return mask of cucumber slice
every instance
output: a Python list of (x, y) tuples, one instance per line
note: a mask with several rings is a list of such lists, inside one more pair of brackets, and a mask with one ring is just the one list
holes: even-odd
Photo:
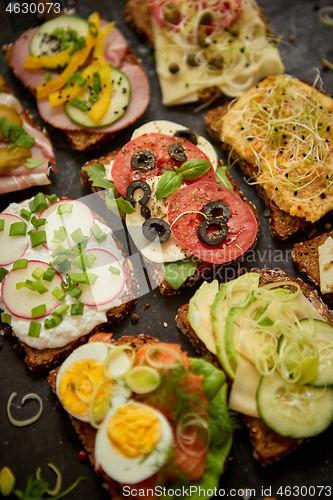
[(262, 376), (257, 393), (257, 402), (259, 414), (267, 426), (282, 436), (296, 438), (306, 438), (314, 436), (324, 431), (331, 423), (333, 419), (333, 391), (331, 387), (322, 388), (312, 388), (287, 382), (281, 377), (279, 373), (275, 372), (271, 376)]
[[(103, 127), (111, 124), (120, 119), (124, 115), (129, 104), (131, 89), (130, 82), (127, 76), (116, 68), (111, 65), (112, 91), (110, 104), (107, 110), (99, 122), (94, 122), (86, 113), (75, 107), (70, 103), (64, 104), (64, 109), (72, 121), (87, 128), (94, 128)], [(91, 105), (89, 99), (90, 95), (90, 91), (88, 88), (76, 97), (90, 107)]]
[[(319, 359), (318, 374), (315, 379), (309, 382), (310, 385), (316, 387), (321, 387), (329, 385), (333, 385), (333, 326), (323, 321), (318, 320), (314, 320), (315, 326), (315, 332), (314, 336), (318, 346), (319, 352)], [(303, 319), (300, 323), (302, 327), (307, 330), (308, 319)]]
[(43, 55), (52, 55), (64, 49), (61, 39), (53, 35), (54, 29), (63, 29), (65, 33), (69, 34), (69, 30), (75, 30), (77, 38), (86, 37), (88, 33), (88, 22), (80, 17), (69, 15), (63, 15), (47, 22), (40, 26), (30, 41), (29, 48), (31, 54), (36, 56)]

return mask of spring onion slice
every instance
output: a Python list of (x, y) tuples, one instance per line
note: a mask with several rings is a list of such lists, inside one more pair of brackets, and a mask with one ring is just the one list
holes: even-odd
[(28, 259), (18, 259), (20, 260), (16, 260), (13, 264), (13, 268), (11, 269), (15, 270), (27, 268), (28, 264)]
[[(109, 352), (103, 362), (102, 369), (103, 367), (103, 372), (106, 377), (113, 378), (117, 379), (124, 378), (133, 366), (135, 359), (135, 350), (131, 346), (127, 345), (121, 345), (123, 346), (118, 346), (114, 348), (111, 348)], [(120, 362), (117, 366), (117, 370), (120, 366), (121, 369), (119, 373), (114, 374), (110, 371), (109, 366), (110, 362), (116, 360), (117, 356), (122, 356), (123, 352), (127, 357), (129, 361), (127, 367), (120, 357)], [(128, 354), (126, 353), (130, 353), (130, 357)]]
[(38, 267), (37, 268), (36, 267), (32, 273), (32, 277), (37, 280), (40, 280), (41, 278), (44, 274), (44, 270)]
[(56, 273), (56, 270), (50, 267), (44, 272), (43, 276), (43, 280), (50, 282), (52, 281)]
[(15, 426), (20, 427), (27, 426), (33, 423), (39, 419), (42, 413), (43, 408), (43, 404), (40, 396), (34, 393), (30, 393), (26, 395), (22, 398), (21, 404), (23, 405), (28, 399), (32, 399), (36, 400), (39, 404), (40, 408), (37, 414), (29, 419), (23, 420), (18, 420), (12, 417), (10, 410), (11, 405), (17, 394), (16, 392), (13, 392), (10, 397), (7, 404), (7, 412), (8, 418), (11, 424)]
[(63, 203), (65, 204), (58, 205), (58, 207), (56, 213), (56, 214), (60, 215), (67, 214), (71, 214), (73, 209), (73, 204), (71, 203)]
[(125, 381), (130, 390), (138, 394), (146, 394), (155, 390), (160, 384), (161, 379), (160, 375), (158, 371), (148, 366), (136, 366), (129, 371), (125, 377)]
[[(170, 369), (177, 368), (181, 365), (181, 357), (179, 353), (165, 346), (150, 346), (146, 352), (146, 360), (148, 364), (154, 368), (160, 369), (161, 368), (166, 368)], [(158, 358), (159, 352), (170, 356), (176, 361), (172, 363), (156, 361), (154, 358)]]
[(318, 17), (320, 21), (324, 24), (331, 26), (333, 26), (333, 8), (332, 6), (328, 6), (328, 7), (321, 8), (318, 12)]
[(20, 222), (15, 222), (10, 225), (9, 234), (9, 236), (26, 236), (27, 226), (26, 222), (22, 222), (24, 221)]
[[(235, 280), (235, 281), (230, 283), (227, 288), (226, 293), (226, 300), (230, 307), (236, 306), (239, 307), (244, 307), (250, 302), (251, 298), (251, 293), (254, 288), (250, 282), (243, 283), (245, 282)], [(235, 296), (239, 294), (239, 292), (244, 292), (244, 296), (241, 300), (236, 300)]]
[[(107, 377), (103, 377), (94, 387), (93, 393), (90, 398), (89, 403), (88, 416), (90, 425), (98, 430), (102, 424), (104, 418), (110, 408), (111, 404), (110, 397), (113, 391), (113, 381)], [(101, 389), (104, 389), (103, 394), (97, 397)]]
[[(196, 457), (202, 456), (207, 450), (209, 446), (210, 440), (210, 432), (208, 422), (203, 418), (199, 415), (192, 413), (188, 413), (181, 418), (177, 424), (176, 429), (176, 436), (179, 444), (186, 454)], [(204, 435), (205, 442), (202, 448), (197, 449), (193, 448), (193, 446), (198, 438), (198, 437)]]
[(61, 315), (69, 309), (69, 305), (67, 304), (63, 304), (60, 306), (50, 314), (54, 315), (52, 316), (57, 315)]
[[(55, 496), (59, 494), (61, 489), (62, 483), (62, 475), (60, 471), (54, 464), (50, 463), (46, 464), (54, 471), (57, 477), (55, 487), (52, 489), (48, 489), (47, 488), (46, 493), (51, 496)], [(39, 466), (36, 472), (36, 478), (41, 481), (41, 472), (42, 468), (40, 467)]]
[(51, 292), (51, 293), (55, 298), (61, 302), (65, 297), (66, 296), (64, 292), (63, 292), (57, 287), (55, 287)]
[(41, 304), (31, 309), (31, 317), (34, 318), (39, 317), (45, 314), (46, 314), (47, 310), (46, 311), (46, 306), (45, 304)]
[(32, 337), (39, 337), (41, 329), (41, 325), (39, 322), (31, 321), (29, 326), (28, 335)]
[(5, 221), (4, 219), (0, 219), (0, 231), (1, 233), (4, 229), (4, 225)]

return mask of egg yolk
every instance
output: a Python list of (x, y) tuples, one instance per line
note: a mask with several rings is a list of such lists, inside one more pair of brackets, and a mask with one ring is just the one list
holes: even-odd
[(151, 409), (134, 404), (129, 404), (118, 408), (107, 424), (107, 433), (112, 445), (117, 452), (129, 458), (136, 458), (147, 454), (153, 450), (161, 437), (161, 424), (159, 419), (155, 412)]
[(68, 411), (81, 417), (86, 417), (89, 413), (89, 405), (93, 396), (94, 398), (92, 412), (94, 418), (103, 417), (109, 407), (109, 403), (113, 385), (111, 380), (106, 380), (102, 368), (102, 362), (94, 359), (83, 359), (71, 364), (64, 372), (61, 378), (59, 386), (59, 397), (63, 405)]

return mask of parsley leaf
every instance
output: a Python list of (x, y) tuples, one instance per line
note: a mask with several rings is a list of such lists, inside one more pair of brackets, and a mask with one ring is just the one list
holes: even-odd
[(14, 493), (19, 499), (26, 500), (41, 500), (46, 492), (49, 486), (47, 482), (41, 479), (33, 479), (32, 476), (29, 476), (26, 487), (25, 491), (23, 492), (20, 490), (15, 490)]
[(9, 147), (13, 146), (17, 146), (25, 148), (31, 149), (35, 143), (35, 139), (25, 131), (23, 127), (13, 122), (8, 120), (4, 117), (0, 117), (0, 129), (6, 141), (7, 140), (11, 140)]
[(35, 158), (28, 158), (25, 163), (24, 166), (30, 169), (33, 169), (37, 167), (42, 164), (44, 160), (39, 159)]
[(89, 181), (92, 182), (92, 186), (95, 187), (99, 187), (105, 189), (113, 189), (114, 185), (112, 181), (105, 179), (106, 171), (105, 173), (105, 168), (103, 163), (98, 163), (86, 167), (82, 167), (82, 171), (83, 169), (88, 175)]

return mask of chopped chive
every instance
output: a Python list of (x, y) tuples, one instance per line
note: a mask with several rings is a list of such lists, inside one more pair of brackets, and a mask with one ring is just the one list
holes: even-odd
[(87, 83), (87, 79), (82, 77), (81, 74), (77, 79), (76, 83), (81, 87), (82, 87)]
[(47, 199), (50, 204), (52, 204), (56, 202), (57, 200), (57, 195), (55, 194), (53, 194), (49, 196), (48, 195)]
[(87, 254), (85, 254), (81, 253), (81, 254), (76, 256), (73, 260), (73, 266), (75, 266), (84, 271), (88, 268), (92, 267), (92, 266), (96, 259), (96, 256), (91, 253)]
[(39, 294), (43, 294), (49, 291), (48, 289), (41, 281), (37, 280), (31, 283), (33, 283), (32, 285), (33, 289), (37, 291)]
[(76, 282), (79, 283), (83, 284), (87, 284), (87, 273), (70, 273), (69, 276), (71, 280)]
[(77, 98), (74, 98), (71, 102), (70, 104), (76, 108), (84, 112), (88, 111), (90, 108), (82, 101)]
[(31, 212), (25, 209), (21, 209), (20, 214), (21, 217), (27, 221), (29, 221), (31, 216)]
[(67, 214), (71, 214), (73, 209), (73, 204), (71, 203), (65, 203), (61, 205), (58, 205), (57, 209), (56, 214), (60, 215)]
[(41, 329), (41, 324), (37, 322), (31, 320), (29, 328), (28, 335), (32, 337), (39, 337)]
[(34, 215), (31, 219), (31, 222), (34, 227), (40, 227), (45, 225), (46, 223), (47, 225), (47, 220), (44, 218), (37, 219)]
[(104, 231), (103, 233), (102, 229), (96, 224), (89, 229), (98, 243), (102, 243), (103, 241), (107, 239), (107, 235)]
[(59, 324), (63, 319), (61, 315), (56, 315), (51, 318), (49, 318), (44, 321), (44, 325), (45, 329), (51, 329), (59, 325)]
[(77, 302), (71, 305), (71, 315), (82, 315), (83, 313), (84, 304), (78, 300)]
[(9, 272), (6, 268), (2, 267), (0, 267), (0, 283), (2, 282), (4, 278), (8, 273)]
[(57, 315), (61, 315), (69, 309), (69, 305), (67, 304), (63, 304), (60, 306), (50, 314), (54, 315), (52, 316)]
[(71, 268), (71, 263), (68, 258), (64, 262), (58, 265), (59, 271), (60, 273), (64, 273), (69, 271)]
[(11, 323), (11, 315), (6, 313), (1, 313), (1, 321), (2, 323), (6, 323), (10, 325)]
[(73, 298), (77, 299), (81, 296), (82, 292), (82, 291), (78, 286), (77, 288), (76, 286), (70, 289), (69, 289), (67, 293)]
[(29, 232), (30, 236), (31, 244), (32, 248), (34, 248), (42, 244), (48, 243), (47, 242), (47, 238), (46, 233), (44, 230), (40, 230), (40, 231), (33, 232)]
[(31, 212), (34, 213), (35, 213), (43, 209), (44, 209), (48, 208), (48, 204), (46, 198), (44, 194), (40, 192), (32, 199), (34, 200), (29, 201), (29, 207)]
[(32, 272), (32, 277), (37, 280), (40, 280), (41, 278), (44, 274), (44, 270), (38, 267)]
[(41, 316), (45, 314), (46, 314), (47, 310), (46, 311), (46, 306), (45, 304), (41, 304), (31, 309), (31, 317), (34, 318)]
[(4, 219), (0, 219), (0, 232), (4, 230), (4, 225), (5, 221)]
[(65, 297), (67, 295), (64, 292), (57, 287), (55, 287), (51, 292), (54, 297), (61, 302)]
[(80, 253), (79, 249), (73, 248), (69, 248), (71, 249), (66, 249), (65, 251), (65, 255), (68, 257), (75, 257), (79, 255)]
[(9, 236), (26, 236), (27, 226), (26, 222), (22, 222), (24, 221), (20, 222), (17, 222), (13, 223), (10, 225)]
[(58, 229), (54, 230), (54, 234), (52, 239), (51, 242), (56, 243), (60, 243), (66, 240), (66, 231), (64, 227), (60, 227), (59, 231)]
[(19, 289), (27, 287), (27, 283), (25, 282), (17, 282), (16, 285), (16, 289)]
[(51, 257), (54, 258), (59, 255), (65, 252), (66, 251), (65, 247), (63, 247), (60, 243), (54, 250), (51, 254)]
[(11, 269), (15, 270), (27, 268), (28, 264), (28, 259), (18, 259), (20, 260), (16, 260), (13, 264), (13, 268)]
[[(34, 281), (27, 279), (25, 282), (25, 288), (26, 287), (31, 290), (33, 291), (37, 291), (36, 290), (34, 287)], [(16, 286), (17, 289), (19, 284), (21, 289), (24, 285), (22, 283), (18, 283)]]
[(119, 276), (121, 273), (121, 271), (117, 268), (111, 265), (110, 265), (108, 269), (111, 273), (112, 275)]
[(85, 247), (89, 238), (83, 234), (81, 228), (79, 228), (70, 234), (72, 235), (70, 235), (73, 241), (78, 245), (80, 244), (83, 247), (81, 248), (85, 248)]
[(50, 282), (52, 281), (56, 273), (56, 270), (51, 267), (50, 267), (44, 272), (43, 279), (44, 280)]
[(50, 81), (51, 79), (51, 73), (46, 73), (44, 77), (45, 82), (46, 81)]
[(69, 259), (67, 257), (65, 254), (61, 254), (57, 256), (56, 256), (53, 261), (53, 266), (62, 264), (64, 262)]
[(79, 72), (71, 72), (69, 76), (66, 81), (66, 84), (68, 84), (76, 82), (77, 78), (81, 75), (80, 74)]

